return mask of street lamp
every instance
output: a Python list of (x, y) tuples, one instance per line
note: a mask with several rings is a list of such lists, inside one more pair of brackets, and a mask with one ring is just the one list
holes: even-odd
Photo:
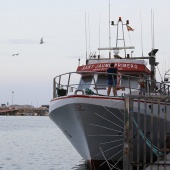
[(12, 91), (12, 104), (13, 106), (13, 101), (14, 95), (14, 91)]

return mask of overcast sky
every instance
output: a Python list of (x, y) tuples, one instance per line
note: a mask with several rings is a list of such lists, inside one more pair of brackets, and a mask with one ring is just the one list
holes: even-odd
[[(13, 91), (13, 104), (31, 104), (35, 106), (39, 106), (43, 104), (48, 104), (52, 98), (53, 79), (56, 75), (76, 70), (78, 63), (78, 58), (81, 58), (81, 64), (85, 63), (86, 44), (85, 31), (85, 12), (86, 14), (86, 31), (87, 35), (88, 52), (95, 52), (98, 54), (97, 48), (99, 47), (99, 36), (100, 38), (100, 47), (108, 47), (109, 43), (109, 0), (0, 0), (0, 104), (9, 102), (10, 106), (12, 103), (12, 93)], [(170, 12), (169, 8), (170, 4), (169, 0), (142, 0), (138, 1), (134, 0), (110, 0), (110, 19), (117, 22), (119, 15), (124, 22), (128, 19), (130, 22), (130, 26), (134, 28), (134, 32), (128, 32), (126, 44), (135, 46), (134, 55), (141, 56), (143, 50), (144, 57), (150, 52), (152, 47), (151, 32), (151, 9), (154, 13), (154, 46), (159, 49), (156, 57), (159, 63), (159, 69), (162, 74), (169, 69), (170, 41), (169, 43), (170, 33), (170, 25), (169, 20)], [(111, 46), (115, 46), (115, 27), (111, 27)], [(45, 44), (39, 44), (41, 37), (43, 37)], [(157, 79), (161, 80), (159, 74)], [(20, 55), (11, 56), (18, 53)], [(104, 56), (106, 54), (100, 53)]]

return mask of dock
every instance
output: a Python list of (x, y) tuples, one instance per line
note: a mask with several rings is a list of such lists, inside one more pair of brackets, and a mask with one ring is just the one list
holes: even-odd
[[(155, 164), (159, 164), (159, 166), (158, 165), (155, 165), (149, 166), (145, 169), (147, 170), (152, 170), (150, 169), (155, 170), (157, 170), (158, 168), (159, 167), (159, 169), (160, 170), (170, 170), (170, 153), (166, 155), (166, 163), (164, 160), (156, 161)], [(166, 164), (166, 168), (165, 166)]]
[(18, 105), (14, 106), (6, 106), (0, 107), (0, 116), (6, 115), (7, 116), (48, 116), (49, 111), (48, 107), (38, 107), (38, 108), (31, 106), (27, 105), (25, 106)]
[[(170, 138), (169, 127), (170, 127), (168, 119), (169, 115), (168, 109), (170, 102), (170, 96), (162, 95), (163, 96), (143, 95), (127, 95), (125, 98), (124, 126), (124, 136), (123, 159), (123, 170), (131, 170), (135, 169), (140, 170), (170, 170)], [(142, 113), (141, 105), (145, 106), (144, 107), (143, 114), (143, 118), (138, 113)], [(139, 123), (141, 119), (143, 119), (143, 125)], [(157, 105), (157, 110), (153, 110), (155, 105)], [(136, 147), (136, 156), (133, 155), (135, 150)], [(140, 103), (142, 99), (143, 104)], [(137, 103), (134, 102), (137, 101)]]
[[(118, 169), (119, 170), (170, 170), (170, 123), (169, 119), (170, 115), (169, 111), (170, 103), (170, 96), (162, 95), (126, 95), (124, 98), (124, 102), (125, 106), (124, 113), (122, 113), (124, 118), (123, 122), (122, 145), (123, 146), (122, 150), (115, 153), (113, 150), (113, 155), (107, 155), (102, 144), (100, 147), (101, 153), (105, 159), (105, 165), (107, 162), (108, 170)], [(112, 160), (116, 154), (117, 156), (119, 152), (121, 152), (120, 157), (117, 162)], [(121, 165), (120, 160), (123, 160)], [(121, 166), (118, 165), (120, 162)], [(99, 165), (102, 166), (103, 164)]]

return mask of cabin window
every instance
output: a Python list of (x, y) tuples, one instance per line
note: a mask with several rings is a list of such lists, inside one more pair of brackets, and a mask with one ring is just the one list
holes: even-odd
[(80, 84), (78, 89), (83, 89), (90, 88), (90, 86), (92, 83), (92, 81), (93, 77), (91, 76), (83, 76), (80, 81)]
[(97, 88), (99, 88), (99, 89), (107, 86), (107, 76), (105, 75), (98, 75), (98, 76), (96, 84)]
[(130, 87), (133, 89), (138, 89), (138, 79), (139, 81), (138, 77), (132, 76), (134, 77), (129, 77), (129, 80), (128, 77), (126, 76), (122, 76), (121, 82), (121, 86), (124, 87), (129, 87), (129, 82), (130, 80)]

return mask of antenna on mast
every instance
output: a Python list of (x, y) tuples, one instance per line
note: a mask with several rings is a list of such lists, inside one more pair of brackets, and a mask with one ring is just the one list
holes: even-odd
[(154, 44), (154, 10), (153, 12), (153, 41), (152, 46), (153, 50), (155, 45)]
[(85, 13), (85, 33), (86, 45), (86, 61), (87, 59), (87, 35), (86, 22), (86, 11)]
[(89, 51), (91, 52), (90, 37), (90, 29), (89, 18), (89, 14), (88, 17), (88, 23), (89, 35)]
[(151, 8), (151, 41), (152, 49), (154, 49), (154, 13)]
[[(99, 47), (100, 49), (100, 13), (99, 15)], [(99, 54), (98, 58), (100, 58), (100, 50), (99, 50)]]
[(155, 90), (154, 89), (156, 84), (156, 79), (155, 74), (156, 76), (156, 71), (155, 66), (156, 66), (160, 63), (156, 62), (156, 58), (155, 56), (158, 50), (159, 49), (154, 49), (154, 24), (153, 20), (154, 20), (152, 9), (151, 10), (151, 39), (152, 49), (150, 53), (148, 55), (150, 56), (149, 61), (149, 63), (151, 67), (151, 87), (150, 85), (151, 89), (151, 92)]
[[(111, 46), (111, 41), (110, 28), (110, 0), (109, 1), (109, 49)], [(109, 50), (109, 59), (111, 59), (111, 50)]]
[(151, 10), (151, 47), (153, 47), (152, 40), (152, 35), (153, 37), (152, 32), (152, 8)]
[(142, 37), (143, 39), (142, 34), (142, 21), (141, 12), (140, 10), (140, 15), (141, 27), (141, 42), (142, 54), (142, 58), (143, 56), (143, 41)]

